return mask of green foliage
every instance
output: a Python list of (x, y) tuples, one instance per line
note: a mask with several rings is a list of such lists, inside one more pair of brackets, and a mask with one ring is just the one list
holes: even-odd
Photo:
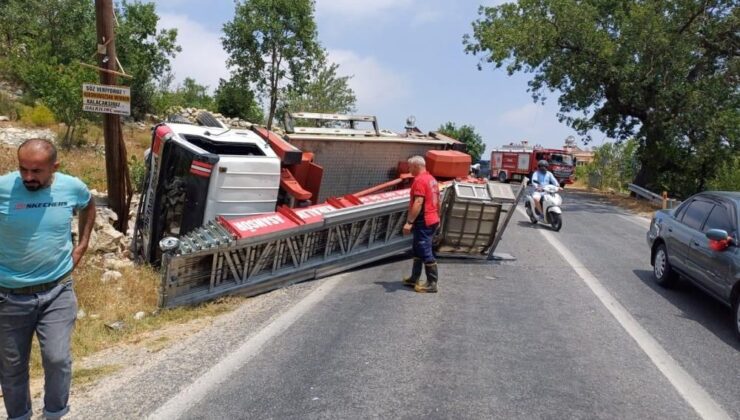
[(708, 190), (735, 191), (740, 191), (740, 156), (735, 156), (735, 158), (722, 163), (716, 174), (715, 178), (708, 183)]
[(128, 163), (130, 176), (132, 187), (136, 193), (140, 193), (144, 183), (144, 179), (146, 174), (146, 162), (143, 160), (139, 160), (136, 156), (132, 156)]
[(583, 176), (585, 180), (597, 180), (595, 187), (602, 189), (610, 188), (619, 191), (627, 191), (627, 184), (631, 182), (638, 170), (638, 165), (636, 157), (637, 143), (633, 138), (626, 141), (614, 143), (606, 143), (594, 149), (594, 159), (589, 165), (585, 166), (577, 167), (575, 175), (579, 177)]
[(31, 125), (38, 126), (47, 126), (55, 123), (55, 117), (53, 112), (49, 108), (42, 104), (38, 104), (32, 107), (24, 107), (20, 117), (21, 122)]
[(267, 127), (271, 128), (276, 111), (281, 87), (302, 92), (309, 78), (310, 71), (315, 67), (314, 62), (322, 57), (323, 52), (317, 40), (317, 32), (314, 17), (314, 2), (310, 0), (245, 0), (236, 4), (235, 16), (232, 21), (226, 23), (223, 28), (224, 34), (222, 40), (224, 48), (230, 55), (228, 64), (233, 70), (233, 74), (241, 79), (254, 83), (258, 92), (268, 99)]
[(177, 89), (176, 93), (178, 105), (186, 107), (192, 107), (211, 110), (215, 110), (215, 103), (213, 98), (208, 93), (208, 86), (201, 85), (191, 78), (186, 78), (181, 86)]
[(474, 127), (469, 125), (463, 125), (458, 128), (454, 122), (446, 122), (437, 130), (443, 134), (458, 140), (466, 144), (467, 149), (467, 153), (471, 155), (473, 162), (478, 162), (485, 148), (482, 137), (476, 132)]
[(119, 25), (117, 29), (116, 46), (117, 54), (126, 71), (134, 77), (123, 81), (131, 87), (131, 113), (134, 118), (141, 119), (145, 114), (156, 112), (155, 99), (157, 82), (168, 76), (170, 69), (170, 60), (182, 49), (177, 43), (177, 29), (161, 29), (157, 32), (157, 24), (159, 20), (154, 3), (143, 3), (137, 0), (133, 2), (123, 1), (117, 11)]
[(560, 118), (585, 136), (589, 130), (597, 129), (618, 140), (636, 138), (640, 169), (635, 176), (635, 183), (656, 191), (668, 190), (673, 195), (685, 196), (705, 188), (723, 162), (740, 153), (740, 64), (737, 52), (737, 29), (740, 24), (740, 12), (733, 0), (642, 1), (638, 0), (522, 0), (493, 7), (480, 8), (480, 19), (473, 23), (473, 34), (464, 39), (467, 53), (482, 55), (480, 66), (490, 63), (497, 68), (505, 66), (508, 73), (525, 72), (534, 74), (529, 86), (535, 100), (545, 100), (546, 91), (559, 91)]
[(237, 77), (233, 77), (229, 80), (220, 79), (218, 88), (215, 93), (215, 102), (217, 111), (223, 115), (230, 118), (238, 118), (255, 123), (262, 123), (264, 120), (264, 114), (260, 106), (257, 102), (248, 82), (244, 81)]
[(338, 113), (343, 114), (355, 112), (356, 97), (349, 84), (350, 76), (336, 76), (339, 65), (335, 63), (328, 64), (322, 58), (312, 72), (311, 77), (303, 90), (292, 88), (285, 89), (282, 102), (277, 112), (278, 120), (284, 120), (285, 112), (297, 112)]
[(16, 106), (15, 102), (10, 99), (11, 98), (0, 91), (0, 116), (6, 116), (13, 120), (17, 118)]

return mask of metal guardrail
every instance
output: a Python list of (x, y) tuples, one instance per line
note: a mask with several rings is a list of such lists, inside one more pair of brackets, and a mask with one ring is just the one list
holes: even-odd
[(681, 201), (667, 197), (667, 194), (660, 195), (641, 187), (634, 184), (628, 184), (628, 189), (632, 192), (639, 196), (644, 198), (660, 206), (665, 209), (669, 209), (674, 208), (680, 205)]

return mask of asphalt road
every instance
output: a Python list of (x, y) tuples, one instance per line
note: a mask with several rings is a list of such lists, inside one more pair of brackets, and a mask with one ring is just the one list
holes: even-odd
[[(411, 264), (405, 259), (390, 260), (332, 278), (296, 286), (277, 296), (289, 296), (252, 318), (233, 317), (224, 331), (208, 331), (209, 348), (198, 352), (197, 337), (185, 347), (193, 354), (204, 355), (197, 368), (169, 359), (144, 368), (141, 374), (111, 391), (116, 397), (104, 402), (97, 397), (78, 402), (76, 417), (127, 418), (150, 415), (162, 418), (210, 419), (233, 418), (598, 418), (702, 418), (695, 408), (708, 400), (724, 415), (740, 419), (740, 342), (733, 335), (729, 310), (686, 283), (674, 290), (664, 290), (653, 284), (645, 236), (647, 221), (614, 208), (587, 194), (565, 194), (564, 228), (553, 235), (578, 261), (575, 267), (539, 231), (516, 212), (499, 250), (514, 255), (518, 260), (494, 264), (449, 260), (440, 262), (440, 294), (420, 295), (402, 287), (399, 280)], [(644, 341), (636, 340), (581, 277), (586, 270), (668, 356), (667, 364), (646, 353)], [(688, 395), (664, 372), (680, 369), (702, 393)], [(173, 373), (186, 365), (190, 367), (187, 374)]]

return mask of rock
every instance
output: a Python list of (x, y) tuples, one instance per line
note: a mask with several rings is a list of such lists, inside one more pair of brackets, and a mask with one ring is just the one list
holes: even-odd
[(139, 312), (138, 312), (134, 315), (134, 319), (137, 320), (141, 320), (145, 318), (146, 317), (146, 313), (142, 311)]
[(84, 309), (79, 309), (77, 313), (77, 319), (84, 319), (86, 316), (86, 311), (85, 313)]
[(110, 323), (106, 323), (105, 326), (110, 329), (116, 331), (120, 331), (126, 328), (126, 324), (122, 321), (117, 321)]
[(90, 247), (93, 251), (112, 252), (118, 252), (122, 250), (122, 243), (125, 236), (120, 232), (116, 230), (110, 225), (104, 225), (99, 228), (100, 229), (95, 231), (95, 239), (94, 243), (91, 236), (91, 243)]
[(104, 272), (101, 278), (101, 282), (106, 283), (113, 281), (117, 281), (123, 277), (122, 273), (113, 270), (109, 270)]
[(121, 259), (115, 256), (111, 258), (104, 258), (104, 265), (107, 270), (120, 271), (123, 269), (133, 267), (134, 264), (133, 261), (126, 259)]
[(10, 121), (10, 118), (6, 116), (0, 116), (0, 122), (6, 121)]

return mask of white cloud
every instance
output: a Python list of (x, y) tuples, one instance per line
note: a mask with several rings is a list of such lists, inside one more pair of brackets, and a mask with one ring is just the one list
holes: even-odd
[(362, 2), (355, 0), (317, 0), (316, 5), (316, 13), (322, 15), (330, 15), (354, 18), (367, 18), (376, 16), (392, 10), (402, 9), (413, 4), (415, 0), (375, 0), (366, 2)]
[(362, 113), (369, 113), (382, 108), (385, 105), (391, 104), (408, 95), (407, 83), (404, 77), (393, 70), (385, 66), (372, 56), (361, 56), (351, 50), (328, 50), (329, 60), (339, 64), (339, 74), (353, 76), (349, 81), (350, 86), (354, 91), (357, 98), (357, 109)]
[(537, 124), (537, 119), (543, 108), (533, 103), (529, 103), (525, 105), (517, 108), (508, 110), (505, 112), (498, 118), (500, 123), (514, 128), (525, 129), (529, 129)]
[(178, 29), (177, 43), (183, 48), (172, 61), (172, 67), (176, 83), (181, 83), (187, 76), (195, 79), (199, 84), (208, 86), (211, 93), (218, 86), (219, 78), (229, 79), (229, 72), (226, 66), (227, 55), (222, 46), (220, 39), (220, 33), (208, 30), (201, 24), (184, 15), (170, 14), (161, 14), (159, 22), (160, 27), (174, 28)]

